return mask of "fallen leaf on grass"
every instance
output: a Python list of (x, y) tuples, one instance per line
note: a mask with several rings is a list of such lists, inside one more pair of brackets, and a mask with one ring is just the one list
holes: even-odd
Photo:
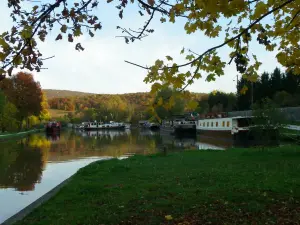
[(166, 215), (165, 218), (167, 220), (172, 220), (174, 218), (170, 215)]

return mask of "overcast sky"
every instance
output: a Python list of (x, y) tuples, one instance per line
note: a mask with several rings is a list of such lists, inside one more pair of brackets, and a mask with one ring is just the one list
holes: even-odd
[[(151, 65), (159, 58), (165, 58), (166, 55), (171, 55), (174, 59), (183, 60), (179, 54), (180, 50), (184, 47), (189, 48), (196, 52), (200, 53), (213, 46), (221, 43), (223, 38), (216, 39), (212, 40), (204, 36), (199, 32), (191, 35), (186, 35), (183, 29), (184, 21), (180, 21), (174, 24), (167, 23), (161, 24), (158, 15), (149, 28), (155, 29), (155, 32), (141, 41), (137, 41), (126, 45), (122, 38), (116, 38), (117, 35), (123, 35), (116, 28), (117, 24), (127, 28), (138, 28), (142, 26), (147, 17), (140, 17), (136, 8), (132, 6), (125, 10), (124, 15), (124, 19), (120, 20), (118, 16), (118, 10), (111, 5), (105, 3), (98, 8), (97, 15), (102, 23), (103, 29), (97, 32), (94, 38), (90, 38), (88, 34), (71, 44), (64, 40), (57, 42), (53, 41), (59, 33), (54, 32), (50, 35), (45, 43), (41, 43), (40, 48), (44, 58), (54, 55), (56, 57), (45, 62), (45, 66), (49, 70), (43, 70), (39, 73), (34, 73), (35, 79), (39, 81), (43, 89), (58, 89), (79, 91), (97, 93), (117, 93), (144, 92), (150, 90), (150, 84), (142, 83), (147, 71), (124, 62), (125, 59), (142, 65)], [(225, 75), (219, 78), (214, 82), (206, 82), (205, 77), (195, 82), (195, 83), (187, 89), (194, 92), (209, 92), (213, 90), (219, 90), (227, 92), (236, 92), (236, 72), (234, 62), (232, 65), (228, 65), (225, 70)], [(275, 57), (275, 53), (266, 52), (263, 47), (253, 42), (251, 47), (263, 64), (260, 71), (271, 71), (278, 65)], [(0, 0), (0, 31), (1, 33), (9, 29), (12, 25), (6, 0)], [(75, 43), (81, 42), (85, 49), (82, 53), (75, 50)], [(220, 50), (221, 56), (226, 57), (230, 50), (225, 48)]]

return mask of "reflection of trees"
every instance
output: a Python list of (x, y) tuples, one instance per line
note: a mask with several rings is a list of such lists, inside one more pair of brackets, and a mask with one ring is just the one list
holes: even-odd
[(20, 191), (24, 191), (33, 190), (35, 183), (40, 182), (42, 174), (42, 169), (44, 165), (43, 160), (43, 154), (40, 148), (32, 148), (23, 140), (19, 143), (10, 142), (0, 143), (1, 154), (0, 155), (0, 169), (1, 173), (0, 178), (0, 187), (6, 187), (15, 188)]
[(65, 160), (71, 160), (76, 158), (92, 156), (107, 156), (118, 157), (124, 155), (128, 153), (141, 154), (154, 153), (156, 150), (156, 139), (150, 136), (146, 137), (139, 137), (138, 133), (131, 134), (125, 131), (112, 131), (90, 132), (75, 132), (68, 134), (68, 139), (64, 137), (64, 133), (61, 134), (60, 140), (52, 143), (50, 149), (50, 161)]

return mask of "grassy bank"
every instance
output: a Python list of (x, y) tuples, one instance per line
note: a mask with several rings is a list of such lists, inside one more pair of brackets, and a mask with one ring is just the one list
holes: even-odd
[(56, 196), (34, 211), (18, 224), (131, 224), (267, 224), (292, 224), (300, 220), (300, 150), (299, 146), (286, 146), (272, 149), (230, 149), (226, 151), (192, 151), (167, 155), (143, 156), (135, 156), (127, 160), (112, 160), (104, 162), (96, 162), (80, 170), (66, 186), (62, 188)]
[(0, 133), (0, 140), (2, 139), (13, 138), (18, 137), (32, 133), (39, 132), (43, 130), (44, 130), (44, 128), (42, 129), (33, 129), (25, 131), (15, 132), (10, 132)]
[(55, 109), (50, 109), (48, 110), (50, 114), (53, 119), (58, 119), (63, 117), (67, 115), (68, 115), (69, 112), (74, 112), (72, 111), (59, 110)]

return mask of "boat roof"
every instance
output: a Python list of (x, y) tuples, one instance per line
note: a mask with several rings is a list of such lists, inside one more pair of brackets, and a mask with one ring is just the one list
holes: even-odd
[(221, 117), (217, 118), (219, 117), (211, 118), (201, 118), (198, 120), (202, 120), (217, 119), (227, 119), (225, 118), (236, 119), (247, 118), (251, 118), (254, 116), (236, 116), (234, 117)]

